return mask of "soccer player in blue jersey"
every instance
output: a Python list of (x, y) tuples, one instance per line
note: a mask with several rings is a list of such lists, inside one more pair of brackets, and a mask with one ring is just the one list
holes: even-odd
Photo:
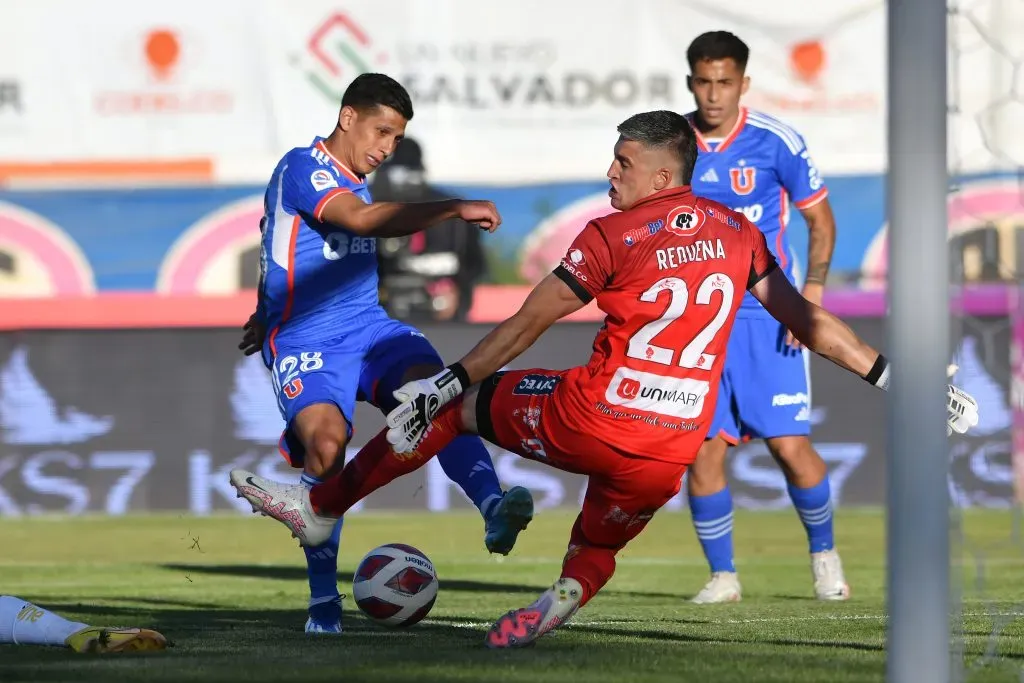
[[(810, 442), (810, 388), (807, 352), (751, 295), (746, 294), (729, 341), (714, 421), (697, 459), (689, 471), (687, 487), (693, 522), (711, 570), (711, 579), (692, 601), (700, 604), (740, 600), (741, 588), (734, 564), (732, 535), (733, 505), (724, 470), (727, 447), (748, 439), (763, 439), (786, 476), (789, 494), (808, 535), (815, 594), (821, 600), (846, 600), (850, 593), (835, 546), (827, 467)], [(807, 299), (820, 306), (835, 241), (835, 224), (826, 189), (800, 134), (776, 118), (741, 107), (740, 102), (750, 83), (745, 71), (749, 55), (748, 45), (731, 33), (716, 30), (697, 37), (688, 48), (689, 86), (698, 108), (688, 116), (698, 134), (699, 155), (693, 178), (693, 193), (721, 202), (743, 213), (762, 230), (779, 264), (792, 282), (796, 281), (794, 260), (786, 235), (791, 202), (802, 214), (809, 228), (809, 257), (802, 292)]]
[[(501, 218), (492, 202), (455, 200), (417, 203), (372, 203), (365, 177), (393, 154), (414, 114), (410, 97), (401, 85), (384, 74), (362, 74), (344, 92), (334, 132), (288, 152), (278, 164), (267, 187), (262, 224), (261, 267), (258, 306), (239, 347), (250, 354), (259, 350), (272, 376), (286, 427), (279, 446), (291, 465), (303, 469), (302, 483), (309, 487), (340, 470), (352, 431), (355, 401), (368, 401), (386, 413), (398, 405), (392, 393), (407, 382), (432, 376), (445, 367), (436, 351), (419, 331), (388, 316), (378, 302), (376, 237), (406, 236), (456, 217), (493, 232)], [(445, 472), (475, 504), (485, 518), (485, 544), (489, 551), (507, 554), (534, 512), (531, 492), (518, 486), (503, 494), (486, 449), (477, 437), (460, 437), (439, 456)], [(337, 583), (337, 556), (341, 527), (340, 520), (327, 544), (305, 549), (311, 595), (306, 632), (341, 632), (341, 607)]]

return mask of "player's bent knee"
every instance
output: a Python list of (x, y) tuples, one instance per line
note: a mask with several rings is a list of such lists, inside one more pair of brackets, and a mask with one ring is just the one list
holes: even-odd
[(774, 458), (782, 468), (788, 481), (802, 487), (813, 485), (820, 481), (827, 473), (827, 466), (814, 448), (809, 438), (805, 436), (789, 436), (766, 439), (769, 450)]
[(340, 434), (332, 430), (326, 430), (322, 432), (315, 433), (307, 447), (308, 451), (317, 457), (322, 461), (328, 460), (332, 460), (339, 456), (347, 444), (347, 440), (344, 434)]
[(705, 441), (699, 450), (696, 458), (689, 468), (691, 473), (696, 470), (699, 476), (704, 475), (711, 475), (717, 472), (724, 472), (724, 464), (726, 459), (728, 444), (720, 438), (713, 438)]
[(804, 436), (787, 436), (767, 439), (766, 444), (773, 457), (792, 467), (798, 467), (802, 465), (813, 464), (821, 460), (808, 437)]
[(690, 495), (710, 495), (719, 491), (727, 484), (725, 473), (725, 461), (727, 453), (727, 443), (720, 439), (714, 438), (705, 441), (700, 450), (694, 462), (688, 467), (687, 487)]
[(349, 424), (336, 405), (325, 403), (311, 405), (301, 411), (294, 420), (293, 429), (305, 448), (306, 453), (305, 464), (307, 470), (315, 476), (322, 477), (329, 475), (336, 468), (344, 464), (344, 451), (348, 441), (349, 431)]
[(347, 434), (337, 432), (332, 429), (314, 433), (306, 446), (306, 459), (305, 468), (309, 473), (322, 479), (331, 476), (344, 465), (344, 454), (347, 443)]

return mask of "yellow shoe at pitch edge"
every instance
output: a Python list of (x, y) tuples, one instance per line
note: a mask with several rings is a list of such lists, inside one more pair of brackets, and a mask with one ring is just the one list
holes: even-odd
[(165, 650), (168, 646), (168, 642), (163, 635), (153, 630), (134, 628), (117, 628), (87, 627), (73, 634), (66, 639), (65, 644), (74, 651), (79, 653), (98, 654)]

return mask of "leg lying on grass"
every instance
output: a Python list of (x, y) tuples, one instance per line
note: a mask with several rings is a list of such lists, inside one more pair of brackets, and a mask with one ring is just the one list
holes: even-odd
[(164, 650), (168, 647), (168, 642), (164, 636), (153, 630), (134, 628), (110, 628), (91, 626), (84, 623), (70, 621), (58, 615), (19, 598), (0, 595), (0, 644), (31, 645), (44, 645), (66, 647), (78, 653), (109, 653)]

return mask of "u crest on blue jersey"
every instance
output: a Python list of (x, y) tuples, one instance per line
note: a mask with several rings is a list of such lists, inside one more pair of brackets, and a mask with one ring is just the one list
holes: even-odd
[(734, 193), (738, 195), (749, 195), (754, 191), (756, 183), (756, 168), (747, 166), (736, 168), (730, 168), (729, 172), (731, 188)]

